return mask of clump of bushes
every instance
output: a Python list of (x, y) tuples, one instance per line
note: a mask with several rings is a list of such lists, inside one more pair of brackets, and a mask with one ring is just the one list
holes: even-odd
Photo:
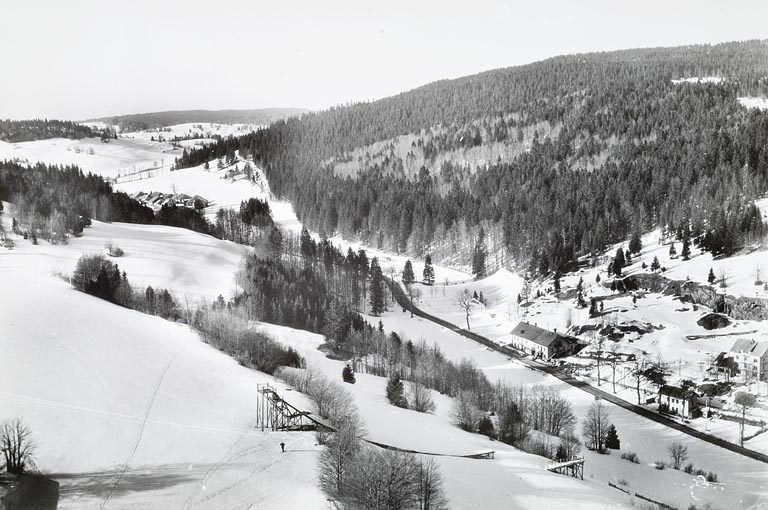
[(702, 469), (695, 468), (692, 462), (686, 464), (683, 470), (685, 473), (704, 477), (708, 482), (713, 483), (718, 483), (718, 475), (715, 473), (710, 471), (708, 472)]
[(639, 464), (640, 462), (639, 456), (636, 453), (632, 452), (626, 452), (621, 454), (621, 458), (629, 461), (636, 464)]
[(654, 462), (654, 465), (656, 469), (661, 470), (665, 469), (666, 465), (667, 464), (663, 461), (658, 460)]

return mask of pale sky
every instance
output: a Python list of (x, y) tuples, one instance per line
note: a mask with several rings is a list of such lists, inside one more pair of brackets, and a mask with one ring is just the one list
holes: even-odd
[(326, 108), (334, 105), (389, 96), (439, 79), (452, 78), (491, 69), (523, 64), (562, 54), (640, 47), (666, 46), (768, 38), (768, 0), (686, 1), (666, 0), (530, 0), (525, 2), (496, 0), (433, 1), (303, 0), (122, 0), (0, 0), (0, 118), (58, 118), (74, 120), (120, 114), (181, 109), (210, 109), (280, 107)]

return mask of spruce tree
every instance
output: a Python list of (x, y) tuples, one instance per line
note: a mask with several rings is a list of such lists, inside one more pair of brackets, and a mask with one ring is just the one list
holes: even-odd
[(683, 237), (682, 246), (682, 253), (681, 251), (682, 259), (685, 261), (689, 260), (690, 256), (690, 240), (688, 235), (686, 231)]
[(713, 285), (715, 283), (716, 279), (715, 273), (714, 272), (712, 268), (711, 267), (708, 276), (708, 281), (710, 285)]
[(577, 285), (577, 305), (579, 308), (583, 308), (587, 306), (587, 304), (584, 296), (583, 287), (583, 278), (580, 277), (579, 281)]
[(412, 265), (410, 260), (406, 260), (402, 276), (402, 280), (404, 284), (409, 285), (415, 282), (415, 276), (413, 270)]
[(472, 263), (472, 272), (476, 279), (486, 276), (486, 267), (487, 249), (485, 245), (485, 236), (484, 229), (481, 227), (473, 252)]
[(423, 273), (423, 283), (427, 285), (433, 285), (435, 280), (435, 276), (434, 269), (432, 263), (431, 256), (427, 254), (425, 262)]
[(356, 381), (355, 374), (351, 366), (348, 364), (342, 369), (342, 378), (344, 382), (351, 384), (355, 384)]
[(402, 381), (398, 375), (394, 375), (389, 378), (386, 389), (386, 395), (391, 404), (398, 407), (407, 408), (408, 405), (405, 397), (404, 386)]
[(669, 253), (670, 258), (675, 258), (677, 255), (676, 247), (674, 242), (673, 242), (670, 244)]
[(624, 253), (621, 247), (619, 247), (616, 252), (613, 262), (613, 273), (617, 276), (622, 276), (622, 269), (625, 264), (625, 260)]
[(559, 271), (555, 271), (553, 279), (553, 283), (554, 293), (559, 294), (561, 290), (561, 281), (560, 283), (561, 276)]
[(639, 233), (636, 231), (633, 235), (630, 241), (628, 252), (635, 254), (639, 254), (642, 248), (642, 244)]
[(377, 257), (375, 257), (371, 260), (370, 267), (370, 274), (371, 280), (369, 292), (369, 303), (371, 307), (371, 312), (374, 316), (378, 316), (386, 309), (386, 305), (383, 274)]
[(650, 268), (653, 272), (658, 271), (661, 267), (660, 262), (657, 256), (654, 256), (654, 258), (651, 264)]
[(611, 423), (607, 431), (605, 443), (606, 448), (616, 450), (620, 449), (620, 440), (617, 433), (615, 426)]
[(283, 246), (283, 235), (280, 229), (274, 224), (269, 236), (269, 242), (270, 254), (272, 258), (277, 260), (281, 257)]

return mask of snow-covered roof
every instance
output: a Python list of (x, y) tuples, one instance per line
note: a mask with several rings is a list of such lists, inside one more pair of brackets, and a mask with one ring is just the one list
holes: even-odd
[(512, 330), (512, 335), (523, 338), (548, 348), (557, 338), (565, 338), (565, 337), (554, 332), (543, 329), (522, 321)]
[(760, 342), (753, 340), (740, 338), (742, 339), (737, 339), (730, 350), (730, 352), (739, 353), (747, 353), (759, 357), (765, 356), (768, 351), (768, 342)]

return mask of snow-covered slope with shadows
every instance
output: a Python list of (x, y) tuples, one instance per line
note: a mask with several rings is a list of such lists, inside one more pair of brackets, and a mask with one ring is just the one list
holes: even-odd
[[(186, 326), (128, 310), (71, 289), (68, 284), (49, 275), (8, 265), (6, 253), (0, 254), (0, 279), (4, 282), (0, 302), (1, 327), (0, 351), (0, 419), (20, 417), (30, 426), (38, 446), (35, 460), (40, 469), (61, 483), (60, 508), (285, 508), (325, 508), (324, 499), (315, 483), (318, 448), (311, 433), (263, 433), (254, 429), (257, 383), (268, 382), (283, 386), (268, 376), (245, 368), (204, 343)], [(306, 406), (302, 396), (294, 392), (288, 395), (297, 406)], [(281, 455), (278, 443), (284, 440), (289, 446), (290, 454)]]

